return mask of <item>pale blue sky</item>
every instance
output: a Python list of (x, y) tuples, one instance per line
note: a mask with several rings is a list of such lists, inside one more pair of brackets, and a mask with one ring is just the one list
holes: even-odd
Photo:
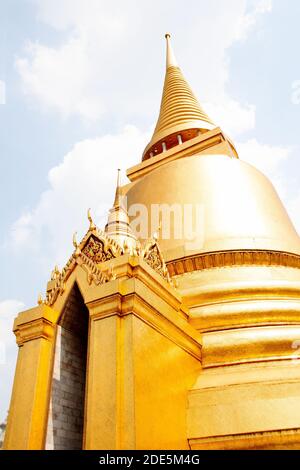
[(142, 151), (157, 116), (164, 75), (164, 32), (171, 31), (176, 56), (190, 84), (215, 121), (221, 124), (241, 147), (241, 157), (256, 165), (269, 176), (277, 188), (299, 231), (300, 227), (299, 151), (300, 137), (299, 129), (300, 105), (292, 102), (292, 84), (300, 79), (300, 63), (298, 59), (300, 0), (189, 0), (185, 11), (181, 0), (147, 2), (132, 0), (115, 1), (112, 6), (101, 0), (0, 0), (0, 79), (6, 85), (6, 103), (0, 105), (1, 198), (0, 243), (1, 266), (0, 301), (0, 339), (6, 348), (6, 359), (0, 362), (0, 421), (5, 415), (8, 404), (16, 350), (11, 330), (12, 320), (22, 304), (28, 308), (35, 304), (39, 292), (43, 292), (51, 270), (56, 263), (63, 264), (72, 252), (72, 234), (77, 228), (81, 234), (86, 226), (86, 208), (91, 206), (98, 218), (104, 213), (102, 205), (109, 205), (114, 191), (115, 171), (118, 165), (124, 169), (140, 160)]

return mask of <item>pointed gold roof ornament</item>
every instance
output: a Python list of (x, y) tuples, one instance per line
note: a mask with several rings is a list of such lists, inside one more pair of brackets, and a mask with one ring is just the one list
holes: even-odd
[(78, 247), (77, 236), (77, 232), (74, 232), (72, 242), (75, 249), (79, 248)]
[(120, 183), (120, 174), (121, 170), (118, 169), (117, 183), (114, 202), (112, 207), (109, 212), (108, 221), (105, 228), (105, 233), (112, 239), (116, 241), (118, 245), (122, 247), (124, 252), (131, 252), (136, 249), (137, 241), (135, 235), (134, 235), (130, 226), (128, 213), (127, 211), (125, 199), (122, 193), (122, 189)]
[(51, 274), (51, 280), (53, 281), (59, 278), (60, 274), (61, 274), (57, 265), (56, 265), (54, 269)]
[(153, 239), (157, 242), (159, 240), (161, 233), (162, 227), (162, 223), (160, 219), (160, 221), (157, 229), (158, 230), (154, 232), (153, 235)]
[(96, 228), (96, 226), (92, 218), (91, 211), (90, 207), (87, 212), (87, 216), (90, 223), (89, 230), (90, 231), (94, 231)]
[(118, 169), (117, 172), (117, 184), (116, 189), (114, 202), (113, 206), (114, 208), (118, 208), (121, 207), (121, 198), (120, 181), (120, 177), (121, 169)]
[(77, 241), (77, 233), (76, 231), (73, 235), (73, 245), (75, 249), (75, 256), (79, 256), (80, 252), (81, 254), (80, 246)]
[(170, 41), (170, 33), (165, 34), (167, 45), (166, 73), (162, 99), (159, 118), (152, 138), (145, 150), (143, 156), (143, 161), (148, 159), (196, 137), (200, 134), (213, 129), (216, 127), (200, 105), (189, 85), (185, 79), (177, 63)]

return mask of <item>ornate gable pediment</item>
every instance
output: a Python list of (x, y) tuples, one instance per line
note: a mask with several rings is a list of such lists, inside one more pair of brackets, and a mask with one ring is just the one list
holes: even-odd
[(168, 269), (162, 255), (156, 238), (150, 239), (143, 247), (137, 240), (134, 249), (124, 246), (122, 247), (113, 239), (108, 236), (91, 223), (90, 227), (87, 233), (78, 245), (75, 234), (73, 238), (73, 243), (75, 250), (70, 258), (61, 272), (56, 267), (52, 273), (50, 282), (48, 284), (46, 298), (45, 302), (40, 296), (38, 303), (44, 303), (50, 306), (54, 304), (59, 295), (63, 295), (67, 281), (76, 267), (79, 266), (86, 272), (88, 284), (102, 285), (114, 278), (112, 269), (103, 269), (101, 264), (110, 261), (124, 254), (129, 254), (139, 256), (156, 272), (168, 282), (172, 284)]
[(106, 241), (95, 236), (91, 235), (86, 244), (82, 250), (82, 252), (86, 256), (92, 261), (97, 264), (105, 262), (111, 260), (117, 256), (109, 246)]
[(123, 254), (123, 250), (116, 241), (107, 236), (107, 234), (95, 227), (91, 228), (78, 246), (74, 245), (92, 261), (97, 264), (103, 263), (119, 256)]
[(51, 280), (48, 284), (45, 304), (52, 306), (55, 302), (59, 295), (63, 295), (67, 281), (77, 266), (79, 266), (86, 272), (88, 284), (91, 285), (93, 283), (96, 285), (100, 285), (105, 283), (109, 281), (111, 277), (107, 272), (105, 273), (100, 270), (95, 263), (88, 258), (84, 253), (75, 252), (71, 257), (61, 272), (54, 270), (52, 274)]
[(172, 283), (167, 267), (160, 249), (156, 239), (151, 239), (146, 244), (142, 252), (144, 261), (155, 271), (163, 277), (167, 282)]
[[(70, 258), (61, 272), (56, 267), (52, 273), (51, 279), (48, 285), (45, 303), (50, 306), (54, 304), (59, 295), (64, 293), (67, 280), (78, 265), (87, 273), (87, 280), (89, 284), (101, 285), (110, 280), (113, 275), (108, 271), (103, 272), (98, 266), (98, 264), (111, 260), (123, 254), (121, 247), (115, 241), (110, 239), (102, 232), (96, 228), (89, 230), (79, 245), (77, 244), (75, 235), (73, 239), (75, 250)], [(43, 302), (41, 298), (39, 302)]]

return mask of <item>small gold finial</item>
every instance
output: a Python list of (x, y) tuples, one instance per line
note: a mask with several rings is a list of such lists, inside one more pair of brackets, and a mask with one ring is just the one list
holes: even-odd
[(44, 301), (42, 296), (41, 293), (40, 293), (38, 297), (38, 298), (37, 302), (39, 306), (44, 304)]
[(76, 250), (78, 247), (77, 237), (77, 233), (76, 231), (73, 235), (73, 245)]
[(165, 36), (166, 39), (171, 38), (171, 37), (170, 33), (166, 33)]
[(57, 265), (54, 268), (53, 272), (52, 270), (51, 280), (56, 280), (60, 277), (60, 273), (61, 274)]
[(96, 226), (93, 221), (91, 214), (91, 209), (89, 208), (87, 213), (88, 219), (90, 223), (89, 231), (90, 229), (91, 231), (96, 229)]
[(153, 237), (154, 241), (158, 242), (157, 241), (159, 240), (161, 232), (162, 227), (162, 223), (160, 220), (159, 225), (157, 231), (156, 230), (153, 234)]
[(51, 281), (52, 281), (56, 280), (57, 276), (58, 268), (59, 267), (55, 266), (51, 274)]
[(73, 236), (73, 245), (75, 249), (75, 257), (77, 258), (81, 253), (81, 251), (79, 245), (77, 241), (77, 232), (75, 232)]

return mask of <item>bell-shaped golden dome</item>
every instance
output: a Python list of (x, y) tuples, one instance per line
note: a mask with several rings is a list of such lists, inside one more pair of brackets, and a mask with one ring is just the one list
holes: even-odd
[(199, 208), (201, 219), (194, 227), (196, 232), (194, 242), (186, 238), (184, 230), (180, 238), (172, 216), (172, 224), (169, 238), (165, 240), (162, 232), (160, 245), (167, 260), (183, 258), (197, 253), (216, 252), (227, 250), (270, 250), (300, 254), (300, 239), (286, 211), (273, 186), (265, 176), (252, 166), (236, 158), (231, 158), (226, 155), (194, 155), (170, 162), (155, 169), (136, 182), (128, 191), (128, 207), (137, 203), (146, 206), (149, 217), (149, 228), (151, 224), (151, 212), (154, 204), (172, 210), (181, 206), (183, 218), (185, 207), (191, 206), (195, 212)]

